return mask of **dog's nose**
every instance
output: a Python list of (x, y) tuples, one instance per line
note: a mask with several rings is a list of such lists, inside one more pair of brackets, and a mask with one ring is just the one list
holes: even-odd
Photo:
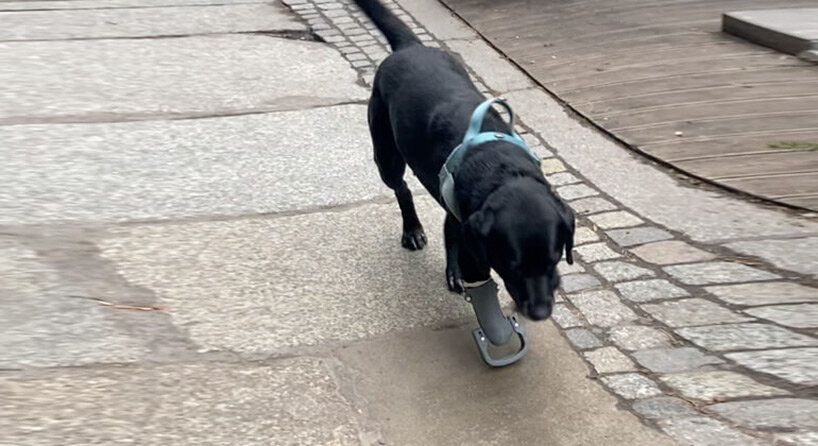
[(553, 305), (551, 302), (542, 303), (528, 306), (527, 316), (534, 321), (547, 319), (552, 313)]

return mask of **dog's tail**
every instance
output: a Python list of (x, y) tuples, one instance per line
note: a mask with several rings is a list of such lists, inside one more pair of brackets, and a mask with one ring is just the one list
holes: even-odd
[(409, 27), (405, 24), (382, 4), (377, 0), (353, 0), (384, 35), (389, 43), (393, 52), (411, 45), (422, 44)]

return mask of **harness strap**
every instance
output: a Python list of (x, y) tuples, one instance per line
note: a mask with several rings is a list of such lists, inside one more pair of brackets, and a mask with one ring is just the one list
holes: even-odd
[[(514, 130), (515, 117), (513, 111), (504, 99), (498, 98), (492, 98), (483, 102), (474, 110), (467, 130), (462, 141), (449, 155), (441, 168), (439, 175), (440, 190), (442, 198), (447, 208), (458, 220), (462, 222), (462, 214), (456, 199), (454, 191), (455, 182), (453, 176), (469, 149), (487, 142), (502, 140), (515, 144), (529, 154), (538, 166), (540, 162), (539, 157), (531, 151), (524, 141)], [(486, 115), (494, 104), (499, 104), (509, 112), (508, 133), (498, 132), (482, 132), (482, 128)]]

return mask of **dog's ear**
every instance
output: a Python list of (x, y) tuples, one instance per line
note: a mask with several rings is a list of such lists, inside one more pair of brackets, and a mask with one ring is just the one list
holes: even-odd
[(464, 241), (467, 249), (471, 252), (480, 267), (490, 267), (487, 254), (486, 247), (487, 239), (494, 223), (494, 216), (492, 212), (484, 210), (480, 210), (471, 214), (463, 223), (463, 229)]
[(566, 261), (569, 265), (573, 264), (573, 251), (575, 227), (575, 216), (572, 210), (566, 205), (563, 206), (565, 211), (562, 215), (563, 221), (567, 229), (567, 236), (565, 239), (565, 248)]

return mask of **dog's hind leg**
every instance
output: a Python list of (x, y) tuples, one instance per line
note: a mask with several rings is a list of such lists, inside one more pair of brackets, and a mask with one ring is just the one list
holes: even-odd
[(378, 96), (374, 91), (369, 106), (369, 124), (374, 150), (374, 158), (383, 182), (394, 191), (401, 211), (403, 223), (403, 231), (401, 243), (404, 248), (411, 250), (418, 250), (423, 248), (427, 242), (426, 236), (415, 209), (412, 193), (403, 178), (406, 168), (406, 163), (396, 146), (388, 114), (386, 108)]

